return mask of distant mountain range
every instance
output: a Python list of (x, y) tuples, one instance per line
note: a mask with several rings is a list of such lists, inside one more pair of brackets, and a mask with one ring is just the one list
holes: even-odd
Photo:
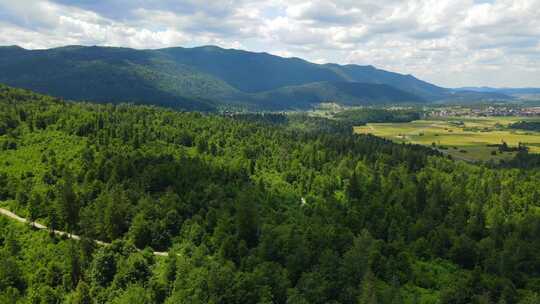
[(521, 94), (540, 94), (540, 88), (503, 88), (481, 87), (462, 87), (464, 88), (459, 88), (456, 90), (465, 91), (470, 91), (486, 93), (486, 92), (491, 93), (498, 93), (510, 95)]
[(503, 100), (512, 98), (505, 93), (473, 90), (454, 90), (440, 87), (418, 79), (413, 76), (384, 71), (371, 66), (326, 64), (316, 64), (297, 58), (285, 58), (264, 53), (258, 53), (208, 46), (192, 48), (169, 48), (153, 50), (139, 50), (126, 48), (70, 46), (44, 50), (27, 50), (17, 46), (0, 47), (0, 83), (74, 100), (89, 100), (101, 102), (128, 102), (163, 105), (188, 110), (210, 110), (220, 107), (242, 107), (252, 109), (270, 109), (277, 110), (309, 108), (318, 103), (329, 101), (349, 105), (360, 105), (390, 103), (421, 103), (441, 101)]

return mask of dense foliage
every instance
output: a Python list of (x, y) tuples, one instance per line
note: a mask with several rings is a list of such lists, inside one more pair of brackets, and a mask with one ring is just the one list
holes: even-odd
[(355, 109), (338, 112), (334, 117), (340, 120), (347, 122), (357, 126), (363, 125), (367, 123), (382, 123), (391, 122), (396, 123), (409, 122), (421, 119), (421, 112), (414, 110), (392, 110), (369, 108), (362, 109)]
[[(0, 86), (0, 199), (5, 207), (45, 224), (85, 236), (81, 242), (62, 240), (0, 218), (0, 303), (423, 303), (538, 303), (540, 292), (540, 172), (535, 170), (493, 169), (449, 160), (425, 147), (395, 144), (375, 137), (332, 131), (331, 126), (315, 133), (317, 120), (272, 124), (220, 116), (184, 113), (144, 106), (77, 104)], [(113, 241), (113, 246), (98, 247), (90, 239)], [(169, 257), (153, 256), (149, 250), (169, 250)]]
[(509, 128), (516, 129), (531, 131), (540, 131), (540, 121), (519, 121), (521, 122), (514, 123), (510, 125), (509, 124)]
[(523, 170), (538, 170), (540, 167), (540, 155), (535, 153), (529, 153), (527, 149), (522, 149), (511, 159), (506, 161), (502, 160), (500, 163), (495, 165), (497, 167), (515, 168), (519, 168)]
[(317, 116), (313, 116), (305, 113), (300, 112), (298, 113), (290, 113), (286, 114), (282, 113), (238, 113), (226, 115), (236, 120), (260, 124), (269, 124), (274, 126), (278, 125), (284, 129), (294, 132), (301, 132), (305, 134), (309, 133), (314, 134), (328, 133), (350, 135), (351, 131), (355, 125), (354, 123), (339, 119), (328, 119)]
[(367, 123), (392, 123), (409, 122), (421, 119), (421, 112), (414, 110), (400, 110), (376, 108), (354, 108), (333, 113), (332, 119), (328, 119), (315, 115), (311, 115), (304, 112), (284, 113), (236, 113), (224, 114), (224, 116), (247, 122), (269, 124), (282, 126), (286, 129), (294, 131), (301, 131), (311, 133), (339, 133), (343, 135), (349, 135), (355, 126), (365, 125)]

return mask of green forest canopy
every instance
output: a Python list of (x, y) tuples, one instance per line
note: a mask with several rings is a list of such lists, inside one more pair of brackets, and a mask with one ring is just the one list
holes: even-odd
[[(0, 199), (2, 206), (39, 222), (85, 236), (81, 242), (60, 239), (0, 217), (0, 303), (461, 303), (539, 303), (540, 286), (540, 172), (536, 169), (497, 168), (451, 161), (429, 148), (392, 143), (372, 136), (358, 135), (339, 127), (339, 122), (306, 117), (283, 123), (271, 123), (213, 115), (186, 113), (146, 106), (71, 103), (17, 89), (0, 86)], [(113, 246), (97, 247), (90, 239), (113, 241)], [(149, 250), (170, 251), (169, 257), (154, 257)]]

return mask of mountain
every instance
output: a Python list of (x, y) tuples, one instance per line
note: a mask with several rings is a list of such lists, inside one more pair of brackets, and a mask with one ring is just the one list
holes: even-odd
[(68, 47), (46, 50), (28, 50), (14, 47), (0, 48), (0, 82), (19, 87), (31, 89), (38, 92), (75, 100), (90, 100), (104, 102), (114, 102), (157, 103), (170, 106), (179, 105), (186, 109), (213, 109), (216, 103), (190, 94), (182, 94), (177, 88), (181, 86), (187, 87), (191, 83), (198, 85), (193, 87), (192, 91), (199, 89), (214, 93), (215, 81), (194, 80), (188, 72), (181, 73), (161, 62), (151, 53), (120, 48), (78, 47)]
[(540, 88), (503, 88), (483, 87), (462, 87), (464, 88), (459, 88), (455, 90), (462, 91), (472, 91), (486, 93), (484, 92), (493, 93), (500, 93), (509, 95), (520, 94), (540, 94)]
[(336, 100), (345, 105), (352, 105), (369, 104), (373, 103), (382, 104), (402, 102), (419, 103), (425, 102), (424, 99), (418, 96), (385, 84), (375, 84), (352, 82), (315, 82), (303, 85), (283, 87), (270, 91), (259, 93), (254, 96), (255, 100), (268, 101), (267, 105), (272, 108), (284, 108), (291, 103), (295, 103), (301, 107), (308, 107), (321, 102)]
[(455, 91), (461, 92), (466, 91), (470, 91), (482, 93), (499, 94), (515, 97), (522, 99), (536, 99), (536, 100), (540, 99), (540, 88), (503, 88), (481, 87), (466, 87), (462, 88), (459, 88)]
[(492, 91), (494, 92), (484, 92), (472, 90), (452, 90), (449, 97), (439, 100), (439, 102), (452, 102), (456, 103), (457, 102), (468, 103), (478, 101), (486, 102), (501, 101), (508, 101), (513, 99), (513, 97), (507, 94), (500, 92)]
[(328, 81), (333, 82), (356, 82), (376, 84), (387, 84), (411, 93), (416, 94), (423, 98), (443, 97), (445, 93), (445, 89), (417, 79), (410, 75), (404, 75), (377, 69), (372, 66), (326, 64), (322, 65), (313, 63), (297, 58), (285, 58), (264, 53), (256, 53), (238, 50), (220, 48), (212, 46), (193, 48), (170, 48), (159, 51), (170, 55), (179, 63), (192, 66), (201, 71), (219, 78), (241, 91), (253, 93), (272, 90), (287, 86), (303, 85), (308, 83)]
[[(92, 100), (102, 102), (127, 102), (156, 104), (191, 110), (209, 110), (225, 106), (239, 106), (257, 109), (284, 109), (305, 108), (321, 101), (332, 101), (349, 105), (408, 102), (423, 102), (468, 97), (464, 94), (430, 84), (415, 77), (381, 70), (371, 66), (326, 64), (316, 64), (297, 58), (285, 58), (264, 53), (258, 53), (208, 46), (192, 48), (177, 47), (153, 50), (137, 50), (128, 48), (71, 46), (42, 50), (27, 50), (16, 46), (0, 47), (0, 82), (11, 85), (74, 100)], [(474, 98), (492, 97), (493, 93), (478, 93)]]

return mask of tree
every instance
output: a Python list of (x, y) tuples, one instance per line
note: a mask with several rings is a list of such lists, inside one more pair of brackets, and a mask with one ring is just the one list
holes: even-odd
[(18, 299), (21, 297), (21, 292), (17, 289), (12, 287), (8, 287), (0, 291), (0, 303), (17, 303)]
[(91, 282), (98, 286), (104, 287), (108, 285), (112, 281), (117, 270), (116, 267), (116, 260), (113, 252), (108, 248), (101, 248), (96, 251), (90, 270), (90, 274)]
[(376, 288), (376, 281), (374, 276), (372, 272), (368, 271), (364, 277), (360, 288), (361, 292), (360, 296), (358, 300), (358, 304), (377, 304), (378, 302)]
[(150, 277), (150, 270), (149, 261), (141, 253), (137, 252), (129, 255), (125, 261), (119, 265), (117, 273), (115, 276), (114, 281), (115, 286), (122, 288), (130, 284), (143, 283)]
[(82, 274), (81, 266), (80, 261), (80, 257), (78, 243), (74, 242), (76, 241), (71, 240), (69, 248), (70, 268), (71, 288), (76, 288), (78, 284)]
[(535, 292), (530, 292), (523, 296), (521, 300), (517, 303), (520, 304), (531, 304), (540, 303), (540, 294)]
[(251, 247), (255, 245), (258, 239), (259, 227), (259, 216), (257, 208), (257, 201), (254, 195), (250, 193), (244, 193), (239, 196), (236, 203), (236, 216), (237, 232), (239, 237), (245, 241), (247, 245)]
[(120, 295), (112, 300), (110, 304), (143, 304), (152, 303), (152, 299), (149, 297), (149, 293), (145, 289), (145, 288), (139, 285), (131, 285), (124, 290)]
[(307, 304), (309, 303), (300, 293), (297, 289), (293, 288), (294, 289), (289, 289), (288, 293), (287, 302), (285, 303), (290, 304)]
[(144, 214), (140, 213), (135, 216), (131, 224), (129, 232), (130, 237), (133, 241), (136, 247), (142, 249), (150, 245), (152, 241), (152, 232), (150, 227), (150, 223), (144, 218)]
[(343, 271), (350, 282), (360, 282), (365, 277), (366, 273), (370, 267), (374, 255), (377, 250), (376, 247), (376, 242), (372, 237), (367, 230), (363, 230), (360, 235), (354, 238), (353, 244), (350, 249), (345, 252), (343, 258)]
[(362, 192), (361, 185), (359, 181), (359, 177), (355, 170), (354, 170), (352, 175), (349, 180), (349, 182), (347, 186), (347, 192), (350, 198), (353, 199), (359, 199), (361, 198)]
[(130, 220), (129, 211), (129, 201), (124, 191), (120, 189), (115, 189), (112, 193), (104, 195), (105, 203), (106, 203), (105, 210), (103, 210), (105, 229), (108, 238), (112, 240), (116, 239), (120, 237), (127, 231), (129, 227), (128, 225)]
[(58, 211), (56, 207), (57, 206), (52, 205), (54, 206), (50, 206), (47, 208), (48, 226), (50, 235), (51, 234), (53, 234), (53, 231), (57, 229), (59, 225), (59, 220)]
[(78, 198), (73, 188), (73, 182), (70, 174), (68, 172), (65, 179), (59, 186), (59, 192), (58, 196), (59, 200), (59, 212), (62, 220), (68, 232), (72, 232), (76, 229), (79, 218), (80, 205), (79, 204)]
[(26, 285), (23, 276), (23, 274), (16, 261), (14, 257), (7, 253), (9, 252), (0, 251), (0, 291), (3, 291), (10, 287), (15, 288), (20, 291), (23, 291)]
[(88, 286), (85, 282), (81, 280), (78, 284), (75, 292), (73, 296), (72, 304), (92, 304), (92, 299), (90, 294), (90, 290)]
[(3, 239), (4, 251), (7, 253), (12, 256), (16, 256), (20, 253), (21, 249), (21, 245), (18, 239), (17, 240), (16, 232), (10, 229), (6, 231), (4, 231), (4, 234)]
[(34, 227), (34, 223), (38, 216), (40, 211), (43, 200), (40, 194), (36, 192), (32, 192), (32, 194), (29, 200), (28, 207), (27, 206), (29, 219), (32, 225)]
[(84, 168), (87, 169), (91, 168), (93, 164), (95, 159), (94, 150), (91, 148), (87, 146), (83, 151), (81, 157), (81, 159), (83, 163)]
[(28, 181), (29, 180), (27, 180), (22, 183), (19, 186), (17, 190), (15, 198), (16, 200), (17, 201), (24, 206), (25, 205), (28, 203), (31, 186)]
[(476, 244), (470, 238), (465, 235), (461, 235), (455, 239), (451, 248), (450, 247), (449, 255), (455, 262), (462, 266), (466, 268), (472, 268), (476, 264), (477, 256), (478, 256), (477, 251)]
[(29, 303), (50, 304), (56, 304), (60, 302), (60, 298), (56, 290), (49, 286), (43, 286), (37, 285), (32, 288), (29, 292)]
[(8, 175), (4, 172), (0, 172), (0, 200), (4, 200), (7, 199), (9, 193), (8, 188)]

